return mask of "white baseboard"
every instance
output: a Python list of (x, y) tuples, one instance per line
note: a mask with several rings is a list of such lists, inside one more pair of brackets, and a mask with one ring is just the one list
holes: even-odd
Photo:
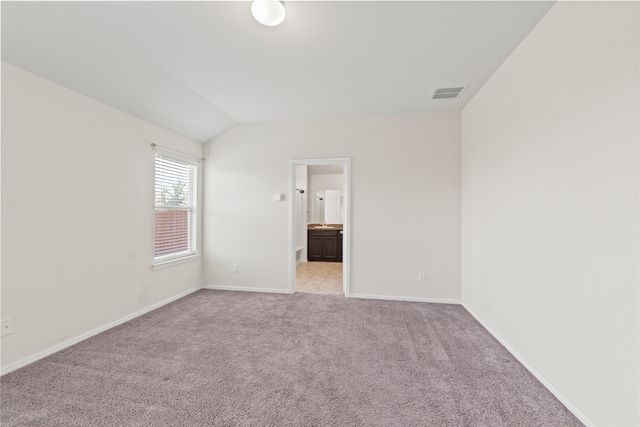
[(201, 289), (201, 287), (197, 287), (186, 291), (127, 316), (96, 329), (90, 331), (77, 337), (66, 341), (37, 354), (28, 357), (5, 368), (0, 371), (0, 376), (4, 375), (37, 361), (80, 342), (135, 318), (145, 314), (184, 297)]
[(352, 298), (370, 299), (383, 300), (406, 301), (415, 302), (440, 303), (443, 304), (461, 304), (461, 300), (447, 299), (428, 298), (416, 297), (396, 296), (380, 295), (358, 294), (354, 293), (350, 293), (349, 297)]
[(219, 290), (237, 291), (252, 292), (271, 293), (290, 294), (291, 292), (287, 289), (262, 288), (247, 287), (227, 286), (210, 285), (202, 286), (202, 289)]
[(494, 331), (479, 318), (466, 304), (462, 303), (463, 308), (473, 316), (481, 325), (485, 329), (512, 355), (537, 379), (541, 382), (543, 386), (549, 390), (561, 403), (587, 427), (594, 427), (598, 425), (581, 410), (565, 395), (558, 389), (541, 373)]

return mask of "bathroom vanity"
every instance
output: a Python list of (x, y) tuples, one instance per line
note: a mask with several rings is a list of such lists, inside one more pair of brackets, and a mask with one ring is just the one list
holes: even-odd
[(326, 226), (319, 224), (310, 224), (308, 228), (308, 251), (307, 255), (308, 261), (342, 262), (343, 232), (342, 224), (333, 224)]

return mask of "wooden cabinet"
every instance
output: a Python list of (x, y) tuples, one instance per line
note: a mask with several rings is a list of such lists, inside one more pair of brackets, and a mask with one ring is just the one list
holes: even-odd
[(326, 230), (308, 229), (308, 261), (342, 262), (342, 230)]

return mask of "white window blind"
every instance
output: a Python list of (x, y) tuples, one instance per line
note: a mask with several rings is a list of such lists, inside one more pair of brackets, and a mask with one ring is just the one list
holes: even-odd
[(196, 190), (197, 174), (197, 161), (186, 156), (182, 156), (157, 150), (155, 160), (155, 259), (161, 261), (174, 259), (189, 256), (196, 253), (196, 206), (197, 194)]

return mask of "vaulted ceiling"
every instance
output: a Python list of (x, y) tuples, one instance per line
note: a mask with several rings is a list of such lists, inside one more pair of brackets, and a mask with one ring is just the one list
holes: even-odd
[[(376, 1), (372, 2), (286, 1), (286, 20), (278, 27), (266, 27), (252, 19), (250, 2), (239, 1), (221, 2), (2, 2), (2, 60), (124, 111), (204, 143), (237, 123), (329, 118), (357, 115), (461, 110), (552, 6), (553, 2)], [(463, 86), (467, 87), (458, 99), (431, 100), (435, 88)]]

